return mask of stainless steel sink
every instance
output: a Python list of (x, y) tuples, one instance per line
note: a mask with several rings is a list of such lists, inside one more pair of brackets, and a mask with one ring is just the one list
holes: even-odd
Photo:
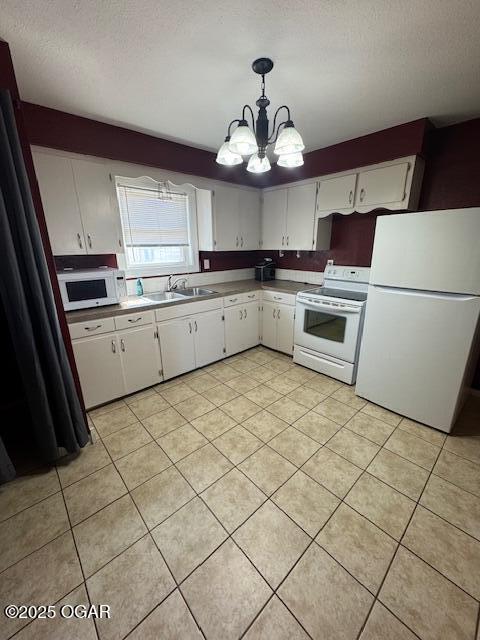
[(176, 292), (160, 292), (162, 293), (143, 294), (143, 298), (153, 302), (165, 302), (177, 299), (181, 299), (184, 297)]
[(191, 288), (179, 289), (175, 292), (182, 296), (192, 297), (196, 296), (200, 296), (214, 294), (216, 291), (204, 288), (195, 287)]

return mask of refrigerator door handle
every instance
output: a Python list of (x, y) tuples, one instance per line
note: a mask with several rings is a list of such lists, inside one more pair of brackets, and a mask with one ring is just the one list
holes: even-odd
[(372, 285), (375, 289), (391, 293), (401, 295), (415, 296), (420, 297), (426, 297), (436, 299), (448, 300), (469, 301), (479, 298), (478, 296), (467, 294), (447, 293), (443, 293), (420, 290), (409, 289), (394, 287), (390, 287), (379, 285)]

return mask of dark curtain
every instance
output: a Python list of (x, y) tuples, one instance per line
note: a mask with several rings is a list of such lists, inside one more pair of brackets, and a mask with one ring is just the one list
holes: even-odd
[[(88, 443), (89, 435), (74, 383), (59, 324), (45, 257), (16, 126), (10, 92), (0, 89), (0, 301), (3, 307), (15, 356), (18, 365), (25, 400), (31, 420), (27, 434), (32, 441), (24, 444), (33, 449), (41, 462), (52, 462), (67, 452), (73, 453)], [(0, 438), (0, 483), (15, 477), (15, 470), (4, 444)]]

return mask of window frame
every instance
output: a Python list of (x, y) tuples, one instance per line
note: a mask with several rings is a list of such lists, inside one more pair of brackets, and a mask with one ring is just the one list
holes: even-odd
[[(123, 239), (124, 253), (118, 255), (119, 266), (125, 271), (127, 277), (148, 277), (156, 276), (161, 277), (172, 275), (190, 273), (196, 273), (200, 271), (196, 197), (196, 188), (190, 184), (177, 185), (168, 180), (158, 180), (147, 175), (132, 177), (121, 175), (114, 175), (115, 191), (119, 213)], [(122, 217), (119, 196), (119, 185), (145, 186), (145, 182), (151, 182), (152, 189), (158, 189), (158, 185), (165, 185), (170, 192), (187, 194), (188, 210), (187, 215), (189, 243), (188, 247), (189, 259), (180, 265), (176, 263), (163, 263), (135, 265), (129, 265), (127, 258), (127, 245), (125, 229), (122, 223)]]

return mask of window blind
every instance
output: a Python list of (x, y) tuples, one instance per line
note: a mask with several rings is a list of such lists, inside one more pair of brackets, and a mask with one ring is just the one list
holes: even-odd
[(160, 186), (150, 188), (119, 183), (117, 187), (121, 217), (127, 247), (180, 246), (189, 246), (188, 221), (188, 194), (161, 190)]

